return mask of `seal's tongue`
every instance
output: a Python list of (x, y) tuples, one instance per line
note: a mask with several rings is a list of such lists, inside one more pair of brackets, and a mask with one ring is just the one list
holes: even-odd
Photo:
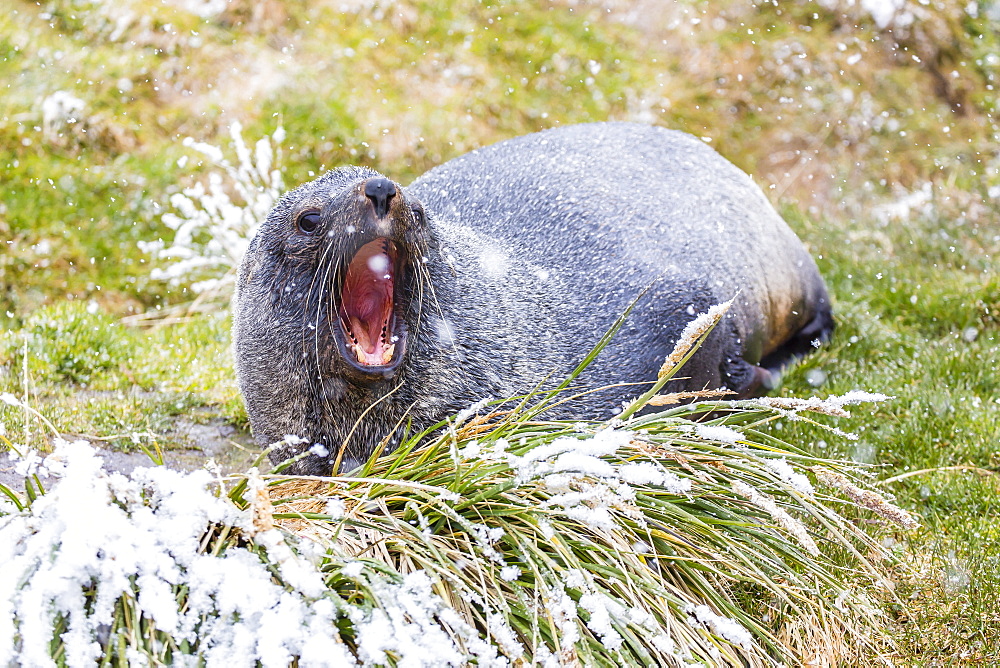
[(394, 279), (394, 245), (387, 239), (379, 238), (361, 247), (349, 264), (344, 280), (341, 301), (340, 315), (348, 340), (348, 347), (360, 364), (368, 366), (380, 366), (390, 363), (395, 348), (391, 328)]

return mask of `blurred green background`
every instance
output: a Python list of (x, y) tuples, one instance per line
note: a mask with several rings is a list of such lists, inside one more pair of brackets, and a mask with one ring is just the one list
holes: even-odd
[[(196, 447), (206, 425), (223, 429), (223, 440), (245, 438), (245, 416), (232, 376), (224, 298), (198, 302), (190, 285), (153, 277), (164, 262), (145, 243), (174, 241), (162, 215), (177, 212), (169, 198), (206, 179), (213, 165), (182, 141), (186, 137), (231, 150), (228, 127), (238, 120), (248, 144), (284, 128), (279, 165), (287, 188), (344, 163), (366, 164), (405, 184), (430, 167), (476, 147), (554, 125), (610, 119), (660, 124), (699, 136), (752, 176), (812, 250), (832, 289), (840, 328), (831, 344), (789, 373), (780, 392), (794, 397), (862, 389), (892, 394), (894, 400), (843, 422), (859, 440), (834, 439), (794, 423), (777, 427), (778, 436), (871, 464), (887, 491), (923, 518), (924, 528), (911, 535), (884, 533), (903, 558), (888, 628), (900, 646), (890, 658), (904, 665), (993, 665), (1000, 660), (1000, 522), (996, 517), (1000, 450), (1000, 276), (1000, 143), (996, 90), (1000, 68), (1000, 1), (824, 0), (820, 2), (714, 2), (639, 0), (520, 2), (222, 0), (6, 2), (0, 16), (0, 389), (27, 399), (63, 431), (100, 438), (120, 449)], [(0, 406), (0, 433), (13, 444), (46, 448), (45, 428), (22, 411)], [(137, 318), (150, 311), (170, 317)]]

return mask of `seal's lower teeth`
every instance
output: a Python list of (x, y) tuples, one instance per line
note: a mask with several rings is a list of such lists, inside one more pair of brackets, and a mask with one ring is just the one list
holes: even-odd
[(365, 366), (385, 365), (391, 363), (395, 349), (395, 344), (390, 345), (381, 352), (380, 362), (377, 363), (373, 360), (374, 354), (366, 354), (362, 345), (355, 343), (349, 346), (349, 350), (353, 353), (359, 363)]

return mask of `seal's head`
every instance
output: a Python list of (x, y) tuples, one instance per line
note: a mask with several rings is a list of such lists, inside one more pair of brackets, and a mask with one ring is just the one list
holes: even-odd
[(350, 407), (366, 406), (383, 396), (403, 367), (411, 328), (418, 322), (421, 263), (426, 254), (429, 233), (422, 206), (392, 181), (369, 169), (353, 167), (335, 170), (284, 195), (250, 244), (239, 271), (234, 308), (234, 346), (238, 377), (257, 441), (266, 445), (294, 435), (305, 442), (277, 448), (271, 456), (276, 462), (315, 445), (314, 454), (293, 465), (291, 471), (330, 474), (332, 463), (341, 455), (346, 469), (368, 454), (363, 452), (337, 453), (356, 417)]

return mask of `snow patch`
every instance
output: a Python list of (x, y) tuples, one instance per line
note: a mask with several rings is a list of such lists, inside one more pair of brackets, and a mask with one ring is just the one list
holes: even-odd
[(722, 425), (707, 425), (695, 423), (693, 427), (694, 432), (698, 437), (706, 440), (717, 441), (730, 444), (736, 444), (744, 437), (740, 432), (730, 427)]
[[(101, 460), (89, 443), (62, 441), (45, 464), (63, 477), (26, 509), (0, 517), (0, 655), (0, 665), (54, 665), (49, 655), (54, 630), (63, 627), (61, 638), (67, 665), (95, 665), (101, 658), (108, 626), (114, 624), (119, 599), (130, 596), (147, 629), (170, 635), (176, 643), (186, 642), (195, 654), (173, 658), (182, 665), (287, 667), (297, 656), (301, 666), (377, 664), (385, 662), (390, 651), (400, 666), (510, 665), (434, 594), (429, 576), (418, 570), (397, 583), (374, 577), (368, 582), (381, 606), (367, 611), (342, 600), (327, 588), (321, 564), (331, 556), (308, 541), (298, 542), (273, 529), (254, 533), (251, 514), (213, 492), (214, 479), (208, 471), (184, 473), (162, 468), (139, 469), (130, 477), (102, 471)], [(255, 551), (231, 545), (219, 555), (201, 551), (205, 534), (222, 526), (233, 527), (252, 537), (258, 549), (267, 552), (267, 565)], [(336, 631), (346, 615), (355, 632), (359, 656), (354, 657)], [(342, 567), (343, 575), (363, 577), (363, 562), (350, 561)], [(133, 647), (126, 658), (138, 665), (143, 663), (141, 653)]]
[(804, 494), (812, 495), (814, 491), (813, 487), (806, 475), (796, 472), (789, 464), (785, 458), (767, 460), (766, 465), (770, 469), (781, 479), (786, 482), (798, 491)]
[(692, 616), (688, 623), (701, 625), (732, 643), (749, 649), (753, 643), (752, 635), (741, 625), (733, 619), (718, 615), (706, 605), (689, 605), (685, 608), (685, 612)]

